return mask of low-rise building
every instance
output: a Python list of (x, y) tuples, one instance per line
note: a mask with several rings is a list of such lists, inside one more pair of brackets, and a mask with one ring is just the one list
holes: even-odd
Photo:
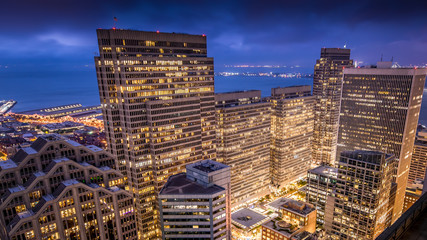
[(233, 239), (261, 239), (261, 225), (271, 218), (262, 214), (247, 208), (243, 208), (231, 214), (232, 222), (232, 235)]
[(113, 157), (104, 150), (94, 146), (84, 146), (56, 134), (39, 136), (29, 147), (21, 148), (11, 159), (0, 162), (0, 239), (4, 240), (69, 239), (137, 239), (137, 233), (133, 200), (132, 194), (125, 190), (125, 177), (118, 171)]
[(404, 203), (403, 212), (405, 212), (420, 198), (423, 193), (423, 189), (424, 181), (418, 180), (413, 181), (415, 182), (409, 183), (408, 183), (405, 195)]
[(186, 173), (182, 173), (171, 176), (159, 193), (160, 217), (162, 233), (163, 239), (207, 239), (231, 240), (230, 217), (230, 168), (226, 165), (210, 160), (204, 160), (186, 166)]
[(269, 204), (271, 208), (279, 213), (279, 217), (268, 222), (262, 225), (263, 228), (262, 233), (262, 239), (291, 239), (296, 235), (302, 232), (306, 231), (310, 233), (315, 233), (316, 229), (316, 219), (317, 211), (314, 205), (300, 201), (295, 200), (287, 198), (281, 198)]

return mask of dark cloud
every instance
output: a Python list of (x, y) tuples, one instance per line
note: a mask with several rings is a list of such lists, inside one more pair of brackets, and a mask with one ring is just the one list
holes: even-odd
[(318, 55), (320, 47), (339, 47), (347, 43), (353, 50), (353, 57), (368, 63), (376, 62), (382, 52), (385, 56), (393, 56), (403, 64), (418, 64), (427, 63), (427, 16), (427, 1), (376, 1), (372, 0), (346, 1), (295, 0), (291, 1), (246, 0), (238, 1), (194, 1), (137, 1), (61, 0), (18, 1), (2, 2), (2, 14), (0, 20), (3, 24), (0, 33), (0, 65), (23, 66), (27, 68), (37, 68), (44, 64), (50, 66), (55, 63), (59, 67), (92, 65), (93, 55), (97, 50), (95, 28), (112, 28), (114, 15), (118, 18), (117, 27), (144, 30), (158, 30), (168, 32), (183, 32), (208, 35), (209, 55), (214, 57), (217, 65), (242, 63), (297, 64), (311, 68)]

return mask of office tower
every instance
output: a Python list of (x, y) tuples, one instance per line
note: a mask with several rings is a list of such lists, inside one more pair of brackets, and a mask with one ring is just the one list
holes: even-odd
[(311, 204), (287, 198), (281, 198), (269, 204), (270, 206), (278, 211), (279, 217), (273, 219), (267, 222), (262, 225), (262, 239), (269, 240), (285, 240), (287, 239), (291, 240), (301, 239), (296, 236), (302, 234), (308, 238), (311, 233), (315, 233), (316, 229), (316, 208)]
[(208, 239), (231, 240), (230, 229), (230, 167), (220, 163), (210, 160), (203, 160), (189, 165), (188, 164), (186, 173), (182, 173), (169, 177), (168, 181), (161, 190), (159, 196), (161, 227), (163, 234), (163, 239)]
[(251, 91), (235, 92), (215, 94), (216, 108), (217, 136), (217, 161), (225, 164), (231, 167), (231, 199), (232, 207), (236, 207), (246, 202), (267, 194), (270, 181), (270, 120), (270, 103), (261, 101), (261, 91), (255, 90)]
[(272, 109), (271, 120), (271, 163), (272, 183), (277, 187), (281, 187), (301, 177), (306, 175), (307, 171), (310, 167), (312, 154), (311, 144), (313, 131), (313, 112), (314, 98), (311, 94), (311, 86), (292, 86), (294, 87), (276, 88), (271, 89), (271, 98), (270, 100)]
[(326, 203), (328, 196), (332, 196), (334, 190), (336, 186), (338, 169), (330, 166), (323, 165), (313, 169), (309, 170), (307, 176), (306, 197), (306, 201), (311, 204), (315, 206), (317, 210), (317, 223), (324, 225), (324, 220)]
[(205, 159), (215, 159), (215, 113), (213, 59), (207, 57), (206, 39), (205, 35), (197, 35), (120, 30), (105, 30), (97, 29), (100, 56), (95, 59), (101, 102), (108, 145), (108, 148), (118, 160), (120, 169), (128, 178), (130, 189), (136, 200), (138, 230), (142, 239), (156, 239), (160, 236), (157, 195), (169, 176), (183, 172), (186, 164)]
[[(374, 239), (391, 224), (391, 220), (393, 204), (393, 189), (392, 182), (396, 163), (397, 163), (394, 155), (371, 151), (348, 151), (342, 152), (338, 164), (338, 178), (334, 198), (328, 197), (328, 203), (325, 214), (325, 228), (327, 232), (334, 239)], [(328, 208), (332, 205), (332, 209)]]
[(316, 64), (314, 68), (313, 87), (313, 96), (315, 97), (314, 116), (313, 147), (313, 161), (317, 163), (324, 164), (334, 165), (335, 161), (338, 129), (338, 124), (340, 108), (342, 80), (343, 68), (353, 66), (353, 60), (350, 59), (350, 49), (330, 48), (322, 48), (320, 59), (316, 61)]
[(417, 180), (423, 180), (424, 182), (424, 178), (426, 174), (427, 160), (427, 130), (425, 129), (418, 132), (416, 138), (413, 148), (413, 152), (410, 164), (410, 167), (408, 177), (408, 184), (409, 184)]
[(393, 221), (400, 216), (402, 210), (411, 158), (418, 121), (427, 69), (391, 68), (391, 62), (379, 62), (377, 68), (364, 68), (344, 69), (344, 75), (337, 152), (348, 150), (374, 150), (394, 154), (399, 161), (397, 173), (397, 186), (396, 201), (393, 216)]
[(125, 178), (116, 168), (116, 164), (113, 157), (104, 150), (94, 146), (84, 146), (55, 134), (41, 136), (28, 147), (20, 149), (11, 159), (0, 162), (0, 191), (1, 195), (0, 208), (0, 239), (4, 240), (35, 239), (106, 239), (110, 240), (121, 239), (138, 239), (132, 194), (125, 190)]

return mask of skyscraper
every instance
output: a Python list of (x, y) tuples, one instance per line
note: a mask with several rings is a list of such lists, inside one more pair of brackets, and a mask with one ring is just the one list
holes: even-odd
[(41, 136), (28, 147), (20, 149), (10, 160), (0, 161), (0, 240), (34, 239), (83, 239), (134, 240), (138, 239), (135, 221), (135, 214), (132, 194), (124, 189), (125, 183), (124, 176), (117, 170), (113, 156), (96, 146), (84, 146), (55, 134)]
[(416, 138), (413, 149), (413, 154), (411, 160), (408, 179), (408, 184), (413, 182), (418, 179), (419, 180), (424, 180), (426, 174), (427, 160), (427, 130), (423, 130), (418, 132)]
[(154, 239), (160, 236), (158, 203), (157, 198), (159, 191), (169, 176), (183, 172), (186, 164), (205, 159), (215, 159), (215, 113), (213, 59), (207, 56), (206, 39), (205, 35), (196, 35), (111, 29), (109, 30), (97, 29), (100, 56), (95, 58), (100, 96), (109, 151), (118, 159), (120, 170), (128, 177), (131, 192), (135, 195), (137, 214), (137, 223), (141, 239)]
[(339, 114), (340, 110), (341, 92), (343, 68), (352, 66), (354, 61), (350, 59), (350, 49), (330, 48), (322, 48), (320, 59), (316, 61), (313, 80), (313, 96), (315, 97), (314, 116), (314, 121), (313, 142), (312, 146), (313, 152), (313, 161), (318, 163), (334, 165), (336, 153), (335, 153), (337, 141)]
[(210, 160), (204, 160), (191, 164), (187, 165), (187, 171), (170, 177), (165, 185), (160, 192), (159, 197), (161, 223), (163, 235), (163, 239), (192, 239), (231, 240), (230, 231), (231, 218), (230, 199), (230, 167), (226, 165)]
[(380, 151), (395, 155), (399, 162), (397, 173), (397, 186), (396, 201), (394, 209), (393, 220), (399, 217), (402, 211), (409, 169), (420, 110), (427, 69), (391, 68), (391, 62), (380, 62), (376, 68), (360, 68), (344, 69), (344, 75), (340, 119), (340, 125), (338, 139), (337, 154), (343, 151), (352, 150), (371, 150)]
[(311, 86), (295, 86), (283, 88), (273, 88), (271, 94), (270, 100), (272, 109), (271, 122), (271, 131), (272, 135), (271, 140), (271, 166), (272, 182), (276, 187), (281, 187), (301, 177), (306, 175), (311, 163), (312, 157), (311, 150), (311, 145), (313, 130), (313, 112), (314, 98), (311, 94)]
[(386, 228), (391, 225), (391, 220), (393, 204), (393, 190), (392, 181), (395, 169), (396, 160), (394, 155), (371, 151), (358, 151), (342, 151), (338, 163), (338, 178), (336, 187), (334, 197), (328, 197), (328, 203), (326, 207), (325, 218), (325, 228), (327, 232), (334, 239), (357, 239), (372, 240), (382, 232)]
[(216, 105), (217, 133), (217, 161), (225, 164), (231, 167), (231, 199), (233, 207), (252, 199), (265, 195), (268, 191), (268, 187), (270, 182), (270, 121), (270, 103), (261, 101), (261, 91), (257, 90), (215, 94)]

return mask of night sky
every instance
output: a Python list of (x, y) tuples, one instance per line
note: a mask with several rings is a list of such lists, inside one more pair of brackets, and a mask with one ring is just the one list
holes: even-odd
[(18, 72), (33, 71), (41, 72), (78, 70), (95, 72), (92, 56), (97, 52), (96, 28), (111, 28), (114, 22), (112, 17), (118, 17), (117, 28), (167, 32), (181, 32), (195, 34), (206, 34), (208, 38), (208, 55), (215, 58), (216, 68), (229, 64), (264, 64), (299, 65), (308, 72), (312, 71), (315, 60), (319, 57), (321, 47), (343, 47), (345, 43), (352, 51), (352, 57), (367, 64), (375, 63), (383, 53), (384, 60), (389, 60), (393, 57), (401, 65), (419, 65), (427, 63), (427, 1), (364, 1), (306, 1), (302, 0), (284, 1), (220, 1), (216, 0), (204, 1), (168, 1), (164, 0), (140, 1), (98, 1), (87, 0), (19, 1), (2, 1), (0, 18), (2, 27), (0, 33), (0, 71)]

